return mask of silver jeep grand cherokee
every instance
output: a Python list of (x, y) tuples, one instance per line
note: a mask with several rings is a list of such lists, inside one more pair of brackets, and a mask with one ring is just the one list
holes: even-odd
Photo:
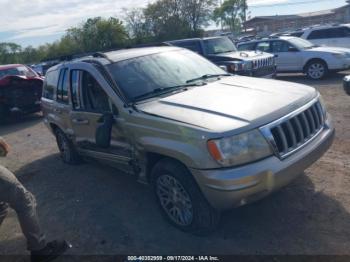
[(94, 158), (113, 165), (130, 174), (134, 174), (141, 181), (152, 185), (161, 210), (171, 223), (184, 231), (201, 234), (211, 231), (219, 221), (220, 211), (244, 205), (255, 201), (288, 184), (325, 153), (332, 143), (334, 132), (330, 116), (326, 111), (320, 95), (314, 88), (293, 83), (231, 75), (202, 57), (190, 51), (175, 47), (133, 49), (102, 53), (57, 65), (47, 72), (42, 101), (45, 122), (55, 136), (63, 160), (68, 163), (77, 163), (82, 158)]

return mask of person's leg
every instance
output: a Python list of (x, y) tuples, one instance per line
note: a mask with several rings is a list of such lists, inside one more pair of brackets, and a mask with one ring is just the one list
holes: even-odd
[(0, 227), (8, 212), (8, 204), (3, 202), (0, 202)]
[(36, 210), (36, 201), (33, 195), (28, 191), (24, 187), (10, 171), (5, 168), (0, 166), (0, 179), (6, 190), (1, 190), (0, 201), (8, 203), (10, 207), (14, 209), (17, 214), (21, 227), (22, 231), (25, 236), (27, 240), (27, 247), (30, 251), (43, 249), (45, 247), (46, 243), (44, 234), (41, 231)]

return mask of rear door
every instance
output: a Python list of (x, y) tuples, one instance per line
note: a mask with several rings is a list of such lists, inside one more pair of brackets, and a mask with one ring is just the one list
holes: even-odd
[[(76, 144), (81, 154), (109, 162), (111, 164), (128, 172), (132, 171), (130, 164), (131, 159), (131, 147), (126, 138), (123, 131), (123, 120), (118, 117), (118, 109), (108, 94), (108, 92), (113, 92), (106, 82), (97, 70), (85, 68), (85, 70), (75, 69), (71, 69), (70, 73), (71, 91), (71, 97), (73, 108), (70, 118)], [(105, 113), (113, 113), (115, 121), (113, 126), (111, 138), (111, 146), (108, 148), (101, 148), (96, 143), (96, 131), (100, 120)]]
[(68, 91), (69, 87), (69, 72), (68, 68), (62, 68), (59, 73), (58, 84), (56, 85), (55, 100), (54, 104), (53, 111), (56, 117), (56, 121), (55, 122), (59, 124), (60, 128), (61, 128), (66, 132), (70, 130), (71, 126), (70, 118), (71, 106), (69, 103)]

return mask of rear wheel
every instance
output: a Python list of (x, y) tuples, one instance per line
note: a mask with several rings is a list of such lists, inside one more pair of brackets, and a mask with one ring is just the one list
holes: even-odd
[(203, 195), (188, 169), (179, 162), (169, 159), (164, 159), (157, 163), (152, 172), (152, 181), (154, 190), (158, 203), (161, 208), (163, 214), (171, 224), (183, 231), (192, 233), (198, 235), (205, 235), (213, 231), (216, 227), (220, 219), (220, 212), (211, 207)]
[(60, 153), (60, 155), (63, 161), (64, 162), (68, 164), (77, 164), (80, 162), (80, 158), (73, 144), (64, 133), (63, 131), (58, 128), (55, 130), (56, 140)]
[(307, 65), (305, 69), (307, 76), (311, 79), (315, 80), (319, 80), (325, 77), (328, 73), (328, 68), (325, 62), (321, 60), (311, 60)]

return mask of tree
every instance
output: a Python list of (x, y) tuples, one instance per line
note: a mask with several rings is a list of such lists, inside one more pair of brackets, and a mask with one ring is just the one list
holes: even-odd
[(149, 22), (146, 18), (144, 14), (144, 10), (141, 8), (135, 8), (131, 9), (123, 9), (124, 15), (124, 19), (126, 23), (126, 27), (131, 37), (135, 43), (139, 44), (145, 42), (152, 41), (152, 37), (153, 37)]
[(202, 26), (207, 26), (214, 8), (218, 5), (216, 0), (189, 0), (187, 1), (183, 1), (183, 7), (185, 18), (189, 24), (192, 31), (193, 32), (199, 32)]
[(71, 42), (73, 49), (78, 47), (84, 52), (101, 51), (110, 49), (115, 48), (119, 48), (124, 46), (128, 38), (126, 30), (122, 23), (119, 19), (111, 17), (108, 19), (104, 19), (99, 17), (88, 19), (83, 25), (77, 28), (73, 28), (69, 29), (66, 36), (66, 40)]
[(202, 35), (201, 28), (206, 25), (210, 19), (210, 15), (216, 4), (217, 0), (160, 0), (148, 5), (144, 10), (144, 14), (145, 20), (153, 36), (160, 41), (186, 37), (193, 37)]
[(229, 30), (233, 32), (236, 31), (240, 31), (242, 27), (242, 23), (245, 19), (245, 12), (247, 8), (246, 0), (225, 0), (222, 4), (221, 6), (217, 7), (214, 11), (214, 20), (218, 23), (222, 23), (225, 27), (231, 29)]
[(19, 55), (22, 49), (23, 48), (19, 45), (14, 43), (0, 43), (0, 62), (4, 64), (17, 63), (19, 62)]

